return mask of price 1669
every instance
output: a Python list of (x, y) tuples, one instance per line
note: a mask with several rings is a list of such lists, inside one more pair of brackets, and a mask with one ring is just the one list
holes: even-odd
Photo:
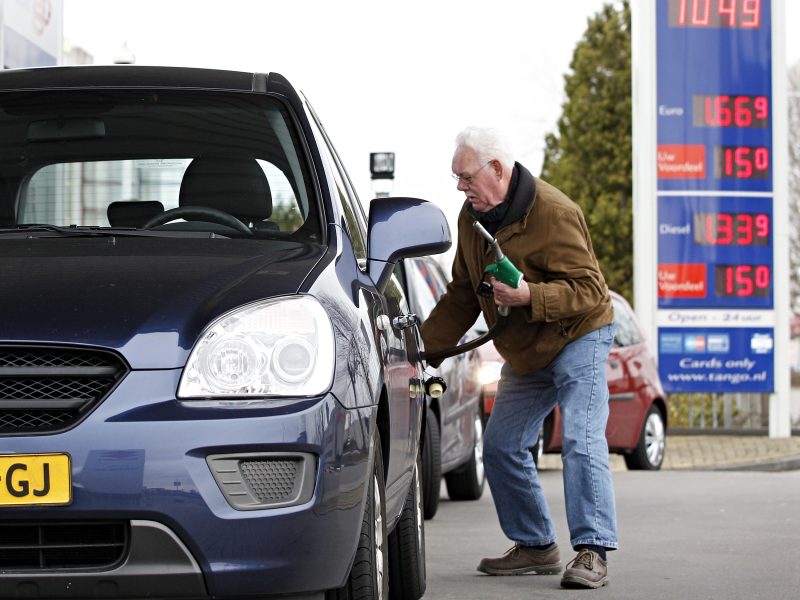
[(699, 94), (692, 97), (693, 113), (693, 125), (697, 127), (727, 127), (750, 128), (765, 128), (769, 126), (770, 120), (769, 97), (762, 95), (758, 96), (721, 94), (717, 95), (709, 95)]

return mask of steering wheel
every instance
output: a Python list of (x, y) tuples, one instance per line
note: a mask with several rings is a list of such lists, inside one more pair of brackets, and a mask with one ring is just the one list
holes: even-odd
[(209, 207), (195, 206), (185, 206), (171, 209), (155, 216), (146, 222), (142, 227), (148, 229), (164, 224), (179, 218), (187, 220), (204, 221), (216, 223), (229, 227), (247, 235), (253, 235), (253, 231), (245, 224), (235, 217), (221, 210)]

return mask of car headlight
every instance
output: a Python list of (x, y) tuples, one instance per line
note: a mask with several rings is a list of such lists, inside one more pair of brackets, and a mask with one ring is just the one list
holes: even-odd
[(306, 396), (322, 394), (330, 388), (334, 375), (335, 345), (332, 324), (325, 310), (315, 298), (308, 296), (297, 296), (262, 301), (236, 309), (222, 316), (208, 326), (191, 352), (179, 384), (178, 398), (189, 398), (275, 396)]
[(487, 361), (482, 364), (478, 370), (477, 375), (478, 382), (482, 385), (486, 385), (494, 383), (500, 380), (501, 370), (504, 363), (501, 361)]

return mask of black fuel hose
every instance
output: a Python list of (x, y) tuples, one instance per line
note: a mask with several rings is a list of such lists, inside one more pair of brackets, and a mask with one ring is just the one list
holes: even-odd
[(491, 340), (505, 328), (508, 322), (508, 315), (500, 312), (497, 319), (490, 329), (482, 335), (470, 341), (460, 345), (437, 352), (432, 353), (422, 352), (421, 359), (429, 364), (435, 363), (437, 364), (447, 358), (470, 351), (478, 347)]

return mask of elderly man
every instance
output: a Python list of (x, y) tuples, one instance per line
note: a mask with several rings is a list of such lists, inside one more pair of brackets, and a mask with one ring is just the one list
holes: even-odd
[[(468, 128), (458, 135), (452, 163), (453, 175), (466, 198), (458, 219), (458, 242), (447, 292), (421, 328), (426, 350), (432, 353), (454, 345), (482, 311), (489, 326), (497, 320), (497, 306), (511, 307), (508, 325), (493, 342), (506, 361), (484, 439), (484, 464), (502, 530), (515, 545), (501, 557), (482, 559), (477, 570), (490, 575), (551, 574), (561, 573), (561, 561), (552, 520), (529, 448), (536, 443), (545, 418), (557, 404), (563, 416), (563, 472), (566, 509), (572, 546), (578, 553), (565, 570), (560, 583), (565, 587), (599, 588), (608, 582), (606, 551), (617, 548), (615, 503), (605, 432), (609, 409), (605, 365), (613, 337), (613, 309), (581, 209), (557, 189), (533, 175), (513, 158), (501, 138), (490, 129)], [(493, 299), (475, 294), (486, 266), (494, 260), (492, 252), (472, 224), (476, 219), (497, 239), (504, 252), (525, 277), (518, 288), (493, 280)]]

